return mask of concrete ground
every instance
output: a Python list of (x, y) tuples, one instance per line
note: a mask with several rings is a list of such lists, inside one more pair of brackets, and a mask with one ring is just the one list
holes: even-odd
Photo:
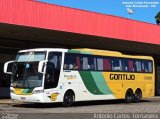
[(143, 99), (140, 103), (135, 103), (127, 104), (122, 100), (115, 100), (101, 101), (81, 102), (75, 103), (73, 107), (62, 107), (61, 104), (34, 104), (27, 104), (16, 102), (11, 101), (13, 100), (7, 99), (0, 99), (0, 112), (2, 119), (6, 119), (5, 116), (8, 119), (12, 118), (13, 119), (13, 117), (20, 119), (22, 118), (26, 119), (30, 118), (36, 118), (41, 119), (45, 118), (49, 119), (54, 117), (55, 118), (64, 119), (79, 118), (77, 119), (84, 118), (88, 119), (91, 118), (111, 118), (119, 118), (116, 116), (112, 114), (124, 114), (119, 116), (123, 119), (122, 117), (124, 116), (125, 119), (128, 118), (136, 118), (132, 116), (134, 115), (132, 114), (151, 114), (146, 116), (152, 116), (155, 118), (160, 118), (160, 97), (155, 97), (151, 98)]

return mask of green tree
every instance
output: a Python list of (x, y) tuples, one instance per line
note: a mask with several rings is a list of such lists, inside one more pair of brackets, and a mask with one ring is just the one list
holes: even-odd
[(160, 12), (158, 12), (155, 17), (156, 21), (156, 22), (159, 26), (160, 22)]

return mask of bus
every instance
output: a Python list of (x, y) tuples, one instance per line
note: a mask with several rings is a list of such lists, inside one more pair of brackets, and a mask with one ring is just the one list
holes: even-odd
[(84, 48), (78, 49), (72, 49), (50, 48), (38, 48), (34, 49), (22, 50), (18, 52), (15, 60), (13, 61), (6, 62), (4, 66), (4, 72), (11, 75), (11, 84), (10, 89), (11, 99), (18, 101), (36, 103), (52, 103), (61, 102), (65, 106), (72, 106), (74, 102), (81, 101), (104, 100), (120, 99), (124, 99), (126, 103), (139, 102), (141, 98), (144, 98), (154, 96), (155, 86), (155, 72), (154, 61), (152, 57), (150, 56), (127, 55), (116, 51), (111, 51), (91, 49)]

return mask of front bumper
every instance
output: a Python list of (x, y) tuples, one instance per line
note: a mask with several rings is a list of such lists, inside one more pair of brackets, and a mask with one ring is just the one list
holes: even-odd
[(13, 93), (11, 93), (11, 99), (22, 102), (31, 102), (40, 103), (44, 103), (43, 93), (39, 94), (23, 95), (17, 95)]

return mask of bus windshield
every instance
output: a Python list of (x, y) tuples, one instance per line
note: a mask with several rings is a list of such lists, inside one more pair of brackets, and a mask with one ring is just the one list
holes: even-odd
[(31, 51), (33, 52), (28, 52), (18, 53), (18, 54), (16, 58), (16, 62), (27, 62), (40, 61), (45, 60), (46, 53), (44, 52), (35, 52)]
[(15, 87), (16, 88), (29, 88), (40, 87), (42, 86), (42, 82), (43, 76), (41, 73), (38, 73), (38, 67), (39, 61), (45, 60), (45, 57), (46, 53), (44, 52), (26, 52), (24, 53), (19, 53), (17, 56), (16, 61), (13, 66), (12, 73), (13, 71), (12, 76), (12, 81), (11, 86)]

